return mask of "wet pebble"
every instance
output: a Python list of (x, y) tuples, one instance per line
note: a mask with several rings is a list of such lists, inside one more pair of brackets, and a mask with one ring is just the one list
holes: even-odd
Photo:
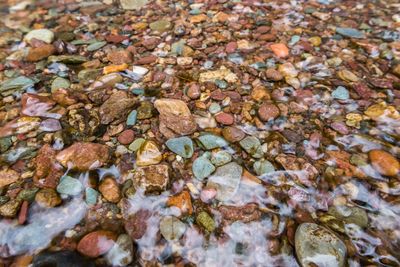
[(161, 219), (159, 227), (160, 227), (160, 231), (163, 237), (168, 240), (178, 240), (182, 237), (186, 230), (186, 225), (177, 218), (173, 216), (166, 216)]
[(243, 170), (241, 166), (234, 162), (232, 162), (217, 168), (214, 174), (210, 176), (208, 180), (207, 187), (211, 188), (215, 188), (217, 191), (216, 199), (220, 201), (227, 201), (233, 197), (236, 193), (238, 189), (242, 175)]
[(167, 140), (166, 145), (170, 150), (184, 158), (191, 158), (193, 154), (194, 149), (193, 148), (193, 143), (191, 139), (187, 137), (177, 137), (179, 138), (175, 138)]
[(118, 184), (114, 178), (110, 177), (106, 177), (100, 182), (99, 189), (100, 192), (106, 201), (113, 203), (118, 203), (121, 198), (121, 192)]
[(215, 171), (215, 166), (211, 163), (209, 159), (204, 156), (197, 158), (193, 163), (192, 167), (192, 171), (194, 175), (197, 179), (202, 180), (207, 177), (212, 173)]
[(90, 233), (86, 235), (80, 240), (78, 244), (77, 249), (80, 253), (88, 257), (94, 258), (104, 254), (108, 252), (114, 245), (117, 238), (113, 232), (109, 231), (102, 230), (98, 230)]
[(398, 160), (389, 153), (385, 151), (381, 150), (373, 150), (369, 152), (369, 157), (371, 161), (372, 166), (380, 173), (383, 175), (391, 176), (395, 176), (399, 173), (400, 169), (400, 165), (399, 160)]
[(60, 180), (60, 182), (57, 187), (57, 192), (61, 194), (71, 195), (73, 196), (77, 195), (82, 192), (83, 188), (83, 186), (79, 180), (71, 177), (69, 176), (63, 176)]
[(298, 259), (301, 265), (305, 267), (313, 264), (317, 266), (325, 265), (343, 267), (345, 266), (346, 254), (346, 246), (337, 236), (325, 228), (313, 223), (304, 223), (297, 227), (295, 238), (295, 246)]

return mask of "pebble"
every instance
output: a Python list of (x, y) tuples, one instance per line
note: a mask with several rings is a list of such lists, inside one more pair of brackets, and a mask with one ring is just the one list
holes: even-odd
[(295, 235), (295, 243), (296, 253), (300, 264), (305, 267), (313, 264), (317, 266), (323, 266), (321, 265), (343, 267), (345, 266), (346, 248), (345, 244), (334, 234), (325, 228), (313, 223), (302, 223), (297, 229)]
[(209, 150), (217, 148), (221, 148), (226, 146), (228, 145), (227, 141), (223, 138), (219, 136), (212, 134), (206, 134), (199, 136), (198, 139), (205, 148), (205, 149)]
[(0, 216), (13, 218), (14, 217), (16, 216), (22, 204), (22, 201), (18, 199), (13, 199), (0, 206)]
[(184, 215), (189, 214), (190, 216), (193, 212), (193, 207), (192, 205), (190, 193), (187, 191), (185, 190), (180, 193), (169, 197), (167, 202), (167, 206), (175, 206), (179, 208)]
[[(132, 61), (132, 57), (130, 52), (126, 50), (113, 50), (107, 54), (107, 59), (112, 63), (116, 65), (127, 64), (131, 63)], [(135, 67), (134, 65), (133, 69)], [(141, 68), (143, 67), (138, 67)], [(144, 67), (143, 69), (145, 69)]]
[(211, 233), (215, 230), (216, 226), (214, 221), (212, 217), (206, 212), (204, 211), (202, 211), (197, 215), (196, 219), (196, 223), (202, 227), (210, 233)]
[(180, 137), (176, 138), (173, 138), (166, 141), (166, 146), (173, 152), (179, 155), (184, 158), (191, 158), (193, 154), (194, 149), (193, 148), (193, 143), (191, 139), (187, 137)]
[(159, 227), (162, 235), (166, 240), (178, 240), (182, 237), (186, 230), (187, 226), (177, 218), (173, 216), (166, 216), (161, 219)]
[(264, 121), (269, 121), (269, 120), (277, 118), (280, 114), (280, 110), (279, 109), (276, 105), (272, 104), (263, 104), (259, 107), (258, 112), (258, 114), (261, 120)]
[(145, 189), (146, 193), (161, 192), (165, 190), (169, 181), (169, 169), (168, 165), (162, 164), (157, 165), (153, 165), (144, 167), (138, 167), (134, 175), (134, 183), (136, 188), (141, 188)]
[(156, 32), (162, 33), (172, 28), (172, 23), (166, 20), (159, 20), (151, 23), (150, 24), (150, 29)]
[(45, 59), (55, 53), (55, 49), (53, 45), (49, 44), (45, 45), (43, 45), (39, 47), (33, 48), (30, 49), (27, 56), (26, 55), (26, 60), (32, 62), (36, 62)]
[(349, 92), (346, 88), (342, 86), (338, 86), (332, 93), (332, 97), (336, 99), (342, 100), (346, 100), (349, 99)]
[(236, 193), (238, 189), (242, 175), (243, 170), (241, 166), (234, 162), (232, 162), (217, 168), (214, 174), (209, 177), (208, 180), (207, 187), (211, 188), (215, 188), (217, 191), (216, 199), (222, 202), (230, 200)]
[(343, 221), (348, 224), (355, 224), (363, 228), (367, 227), (368, 225), (368, 216), (365, 210), (357, 207), (352, 207), (341, 205), (337, 205), (339, 206), (333, 206), (329, 208), (328, 213), (341, 221)]
[(235, 127), (226, 127), (222, 130), (222, 134), (225, 139), (229, 142), (233, 143), (237, 142), (241, 140), (246, 136), (244, 132), (241, 130)]
[(118, 141), (119, 142), (124, 145), (127, 145), (133, 142), (135, 136), (135, 132), (133, 130), (129, 129), (127, 130), (125, 130), (121, 133), (119, 135), (117, 139)]
[(371, 164), (375, 170), (376, 170), (381, 174), (387, 176), (396, 176), (400, 171), (400, 162), (388, 152), (381, 150), (372, 150), (368, 153), (371, 161)]
[(215, 118), (217, 122), (223, 125), (232, 125), (234, 123), (234, 119), (233, 115), (228, 113), (222, 112), (215, 115)]
[(161, 133), (168, 138), (176, 137), (174, 135), (186, 135), (191, 134), (198, 128), (191, 113), (186, 103), (181, 100), (173, 99), (165, 99), (157, 99), (154, 103), (155, 108), (157, 109), (160, 114), (159, 118), (160, 122), (159, 128)]
[(95, 189), (88, 187), (85, 190), (85, 200), (88, 205), (95, 205), (97, 203), (97, 199), (99, 195), (99, 194)]
[(132, 240), (129, 236), (129, 235), (124, 234), (120, 234), (113, 247), (109, 250), (105, 256), (105, 258), (110, 266), (126, 266), (128, 265), (133, 261), (134, 257), (134, 246)]
[[(95, 264), (90, 260), (86, 258), (78, 253), (74, 251), (63, 250), (61, 251), (43, 251), (34, 257), (32, 264), (32, 266), (46, 266), (65, 267), (69, 266), (80, 267), (95, 267)], [(16, 265), (19, 267), (28, 267), (26, 266), (22, 266)]]
[(61, 88), (68, 89), (70, 86), (70, 81), (66, 79), (61, 77), (56, 77), (58, 78), (54, 79), (51, 85), (51, 90), (53, 93), (57, 90)]
[(267, 78), (273, 81), (279, 81), (283, 79), (284, 78), (280, 71), (270, 68), (268, 69), (267, 69), (265, 73)]
[(51, 30), (45, 29), (36, 29), (27, 33), (24, 38), (24, 41), (31, 43), (33, 39), (36, 39), (44, 42), (49, 44), (53, 42), (54, 38), (54, 34)]
[(201, 93), (200, 86), (197, 84), (194, 84), (190, 85), (190, 86), (187, 91), (187, 96), (192, 99), (198, 99), (200, 97)]
[(109, 231), (102, 230), (98, 230), (90, 233), (84, 236), (79, 242), (77, 246), (77, 251), (84, 255), (88, 257), (95, 258), (102, 255), (106, 253), (114, 246), (117, 236), (113, 232)]
[(198, 180), (202, 180), (212, 174), (215, 170), (215, 166), (211, 163), (209, 159), (204, 156), (200, 157), (199, 157), (193, 162), (192, 169), (193, 174)]
[(138, 138), (134, 140), (129, 146), (129, 150), (133, 151), (137, 152), (136, 151), (140, 149), (140, 148), (146, 140), (143, 138)]
[(108, 124), (116, 120), (120, 120), (121, 118), (126, 116), (128, 110), (130, 110), (135, 104), (134, 99), (129, 96), (127, 92), (123, 91), (117, 91), (110, 96), (99, 108), (99, 112), (101, 119), (101, 124)]
[(232, 160), (232, 158), (231, 154), (226, 151), (222, 150), (216, 152), (212, 152), (211, 157), (211, 163), (216, 166), (220, 166), (224, 165), (228, 163)]
[(256, 158), (258, 158), (262, 157), (263, 154), (260, 140), (254, 136), (247, 136), (239, 142), (240, 146), (249, 154)]
[(17, 182), (20, 178), (20, 177), (19, 173), (12, 169), (9, 169), (8, 168), (0, 170), (0, 188), (2, 188), (13, 183)]
[(137, 10), (145, 6), (148, 2), (148, 0), (120, 0), (121, 7), (126, 10)]
[(73, 196), (77, 195), (81, 193), (83, 189), (83, 186), (79, 180), (71, 177), (69, 176), (63, 175), (65, 176), (61, 177), (60, 182), (57, 186), (57, 192), (61, 194), (71, 195)]
[(275, 171), (275, 167), (272, 164), (272, 163), (267, 160), (258, 160), (260, 161), (256, 161), (253, 166), (255, 172), (258, 176), (262, 176), (262, 175), (271, 173)]
[(145, 166), (157, 164), (162, 161), (162, 154), (159, 149), (157, 145), (154, 141), (148, 140), (143, 143), (140, 148), (137, 152), (136, 161), (136, 165), (141, 166)]
[(102, 195), (106, 201), (113, 203), (118, 203), (122, 196), (120, 191), (119, 186), (115, 179), (111, 177), (106, 177), (100, 182), (99, 186), (99, 190)]
[(86, 171), (100, 167), (104, 165), (109, 159), (109, 150), (107, 146), (97, 143), (88, 143), (78, 142), (65, 149), (58, 153), (56, 156), (57, 161), (61, 163), (65, 167), (71, 167), (80, 171)]
[(275, 43), (277, 44), (272, 44), (271, 43), (270, 48), (275, 55), (276, 57), (280, 58), (284, 58), (288, 56), (289, 54), (289, 50), (285, 44), (281, 43)]
[(60, 205), (62, 201), (60, 197), (54, 189), (50, 188), (44, 188), (42, 189), (36, 193), (35, 198), (35, 200), (41, 207), (50, 208)]
[(352, 28), (344, 28), (338, 27), (337, 29), (336, 27), (336, 32), (346, 37), (354, 38), (359, 39), (365, 38), (365, 34), (362, 32), (356, 29)]

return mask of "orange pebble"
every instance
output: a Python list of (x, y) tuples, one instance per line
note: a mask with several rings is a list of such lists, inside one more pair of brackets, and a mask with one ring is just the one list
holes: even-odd
[(278, 44), (274, 44), (270, 45), (270, 47), (273, 52), (276, 56), (280, 58), (284, 58), (288, 56), (289, 54), (289, 50), (285, 44), (281, 43), (276, 43)]

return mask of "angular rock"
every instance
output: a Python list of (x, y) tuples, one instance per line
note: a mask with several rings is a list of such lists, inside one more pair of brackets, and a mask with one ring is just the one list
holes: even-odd
[(210, 161), (209, 159), (204, 156), (197, 158), (193, 163), (192, 167), (192, 171), (194, 175), (197, 179), (202, 180), (207, 177), (215, 171), (215, 167), (214, 166)]
[(159, 225), (162, 236), (167, 240), (178, 240), (182, 237), (186, 230), (186, 225), (177, 218), (173, 216), (167, 216), (163, 218), (162, 218)]
[(174, 138), (167, 140), (165, 144), (170, 150), (184, 158), (191, 158), (193, 154), (193, 143), (191, 139), (187, 137), (177, 137), (179, 138)]
[(57, 161), (61, 163), (65, 167), (70, 167), (77, 170), (82, 171), (86, 171), (98, 168), (106, 164), (109, 159), (109, 148), (105, 145), (100, 144), (96, 143), (82, 143), (78, 142), (65, 149), (58, 153), (56, 157)]
[(41, 147), (36, 157), (33, 161), (35, 168), (35, 173), (33, 179), (36, 186), (41, 187), (56, 188), (60, 178), (63, 174), (63, 170), (61, 165), (56, 161), (56, 155), (57, 153), (50, 145), (46, 144)]
[(13, 183), (19, 180), (20, 177), (19, 173), (12, 169), (4, 169), (0, 170), (0, 188), (1, 188), (8, 185)]
[(139, 166), (145, 166), (157, 164), (162, 161), (162, 154), (159, 150), (157, 144), (153, 141), (148, 140), (143, 143), (140, 148), (137, 152), (136, 163)]
[(174, 135), (188, 135), (196, 131), (197, 126), (191, 113), (185, 102), (175, 99), (167, 99), (159, 99), (154, 102), (154, 105), (160, 114), (160, 131), (168, 138), (176, 137)]
[(118, 119), (120, 120), (126, 116), (127, 112), (130, 108), (134, 106), (135, 100), (128, 96), (127, 92), (123, 91), (118, 91), (113, 94), (102, 104), (99, 110), (100, 115), (102, 124), (108, 124)]
[(147, 194), (148, 193), (161, 192), (165, 190), (168, 184), (169, 180), (169, 169), (168, 165), (164, 164), (157, 165), (153, 165), (144, 167), (140, 167), (136, 169), (134, 176), (134, 181), (135, 187), (140, 188), (144, 188)]

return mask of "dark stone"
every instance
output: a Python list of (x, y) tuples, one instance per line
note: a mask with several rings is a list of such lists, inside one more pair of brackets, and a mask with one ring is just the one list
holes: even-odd
[(93, 267), (95, 266), (94, 262), (73, 251), (65, 251), (51, 252), (45, 251), (36, 256), (35, 257), (32, 264), (33, 267)]

